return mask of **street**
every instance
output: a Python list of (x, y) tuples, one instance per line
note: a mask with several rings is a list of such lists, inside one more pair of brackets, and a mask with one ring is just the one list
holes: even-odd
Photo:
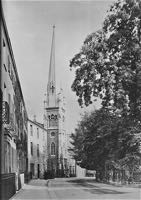
[(24, 188), (19, 191), (11, 200), (22, 199), (59, 199), (57, 200), (64, 199), (112, 199), (110, 200), (117, 199), (132, 199), (132, 200), (136, 199), (140, 199), (140, 189), (139, 187), (131, 186), (120, 186), (111, 185), (100, 183), (95, 182), (93, 178), (82, 178), (84, 179), (76, 178), (56, 178), (48, 181), (46, 180), (42, 180), (38, 179), (34, 180), (31, 180), (29, 184), (24, 185)]

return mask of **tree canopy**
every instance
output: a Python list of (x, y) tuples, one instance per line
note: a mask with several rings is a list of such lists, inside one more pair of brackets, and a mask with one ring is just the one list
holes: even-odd
[(130, 114), (135, 119), (141, 120), (141, 108), (141, 4), (140, 0), (128, 0), (120, 1), (114, 3), (111, 7), (105, 20), (104, 21), (102, 29), (98, 31), (87, 36), (82, 47), (80, 52), (74, 56), (74, 58), (70, 61), (70, 65), (71, 69), (75, 67), (75, 78), (72, 85), (72, 89), (78, 97), (78, 101), (81, 106), (84, 104), (87, 106), (92, 103), (95, 98), (98, 97), (102, 100), (102, 106), (112, 109), (112, 110), (126, 114)]
[(91, 169), (102, 172), (104, 173), (105, 169), (105, 163), (110, 162), (108, 163), (114, 162), (119, 167), (127, 168), (124, 161), (128, 161), (127, 166), (129, 162), (131, 167), (135, 165), (129, 161), (134, 159), (134, 163), (138, 163), (138, 157), (140, 156), (139, 151), (139, 145), (140, 141), (139, 137), (140, 125), (135, 127), (132, 123), (129, 117), (126, 118), (120, 117), (108, 111), (108, 109), (103, 109), (93, 111), (93, 112), (85, 114), (79, 124), (75, 131), (75, 134), (71, 135), (72, 142), (73, 148), (69, 150), (71, 151), (74, 158), (80, 166), (87, 169)]

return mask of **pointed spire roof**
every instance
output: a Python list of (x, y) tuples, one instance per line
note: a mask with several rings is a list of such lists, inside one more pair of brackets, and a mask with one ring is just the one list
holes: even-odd
[(52, 42), (51, 47), (50, 62), (49, 71), (48, 84), (50, 82), (54, 82), (55, 84), (55, 25), (53, 25), (53, 29)]
[(56, 105), (56, 86), (55, 71), (55, 26), (54, 24), (53, 29), (52, 41), (51, 48), (50, 60), (49, 71), (48, 79), (47, 90), (47, 106), (50, 107), (55, 107)]

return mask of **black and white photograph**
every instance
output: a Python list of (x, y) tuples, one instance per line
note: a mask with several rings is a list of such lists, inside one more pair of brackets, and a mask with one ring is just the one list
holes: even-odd
[(141, 194), (141, 0), (0, 0), (0, 200), (83, 200), (141, 200)]

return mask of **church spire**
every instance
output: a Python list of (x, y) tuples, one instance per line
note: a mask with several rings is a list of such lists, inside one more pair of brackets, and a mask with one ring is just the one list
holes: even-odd
[(49, 71), (48, 81), (47, 88), (47, 106), (50, 107), (55, 107), (56, 105), (56, 87), (55, 72), (55, 26), (54, 24), (53, 29), (52, 41), (51, 48), (50, 60)]

